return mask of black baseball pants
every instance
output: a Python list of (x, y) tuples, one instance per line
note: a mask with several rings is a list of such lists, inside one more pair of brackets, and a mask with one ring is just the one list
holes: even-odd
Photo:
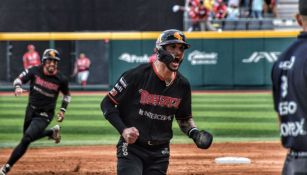
[(286, 158), (282, 172), (282, 175), (307, 175), (307, 156), (301, 156), (303, 157), (297, 156), (295, 156), (288, 154)]
[(136, 144), (128, 144), (121, 138), (117, 146), (117, 175), (166, 175), (169, 163), (169, 143), (164, 145), (154, 146), (147, 146)]
[(28, 105), (26, 112), (24, 123), (23, 134), (23, 136), (20, 142), (17, 146), (13, 151), (7, 163), (8, 164), (12, 167), (19, 159), (23, 156), (31, 142), (33, 142), (43, 137), (47, 136), (51, 136), (53, 133), (52, 129), (46, 130), (45, 130), (48, 126), (50, 122), (50, 117), (52, 117), (51, 114), (44, 113), (36, 111)]

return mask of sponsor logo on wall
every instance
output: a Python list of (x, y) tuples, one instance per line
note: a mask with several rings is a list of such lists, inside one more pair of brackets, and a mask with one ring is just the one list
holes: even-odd
[[(219, 53), (213, 52), (209, 53), (202, 51), (195, 50), (188, 55), (188, 60), (191, 64), (192, 65), (204, 65), (217, 64), (218, 54)], [(119, 60), (126, 61), (124, 62), (131, 63), (143, 63), (148, 62), (149, 56), (146, 54), (145, 54), (141, 56), (128, 53), (124, 53), (119, 56)]]
[[(217, 64), (218, 58), (218, 53), (214, 52), (208, 52), (195, 50), (189, 54), (188, 55), (188, 60), (191, 64), (192, 65), (210, 65)], [(257, 63), (263, 59), (271, 63), (275, 62), (280, 54), (280, 52), (267, 52), (262, 51), (258, 52), (253, 52), (249, 57), (242, 60), (242, 63)], [(137, 55), (126, 53), (124, 53), (120, 55), (119, 60), (121, 60), (130, 63), (144, 63), (148, 62), (149, 56), (146, 54), (139, 56), (141, 55)]]
[(120, 55), (119, 60), (120, 60), (130, 63), (143, 63), (148, 62), (149, 56), (146, 54), (145, 54), (142, 56), (135, 55), (127, 53), (122, 53), (124, 54)]
[(278, 57), (280, 54), (280, 52), (266, 52), (262, 51), (260, 52), (253, 52), (249, 57), (242, 60), (243, 63), (258, 63), (259, 61), (264, 59), (271, 63), (275, 62), (278, 58)]
[(190, 61), (192, 65), (202, 65), (207, 64), (205, 65), (212, 64), (217, 64), (218, 55), (219, 54), (215, 52), (207, 53), (203, 51), (203, 52), (196, 50), (195, 50), (189, 54), (188, 57), (188, 61)]

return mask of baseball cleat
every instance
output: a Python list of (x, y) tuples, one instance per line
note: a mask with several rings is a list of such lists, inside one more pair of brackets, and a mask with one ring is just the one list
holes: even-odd
[(60, 143), (61, 140), (60, 127), (59, 125), (56, 125), (52, 128), (51, 128), (53, 132), (52, 136), (50, 138), (54, 140), (55, 140), (56, 145), (57, 144)]
[(10, 168), (10, 165), (9, 164), (5, 164), (5, 165), (1, 167), (0, 171), (0, 175), (5, 175), (9, 172)]

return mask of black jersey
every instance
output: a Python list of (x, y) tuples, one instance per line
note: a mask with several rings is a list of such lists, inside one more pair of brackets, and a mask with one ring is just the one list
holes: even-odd
[(290, 148), (299, 151), (307, 151), (307, 128), (306, 124), (307, 114), (307, 33), (301, 33), (298, 38), (279, 58), (273, 65), (272, 74), (274, 105), (275, 110), (279, 115), (281, 123), (280, 127), (280, 131), (283, 147)]
[(109, 98), (117, 105), (121, 118), (127, 127), (136, 127), (139, 131), (140, 135), (138, 139), (143, 140), (168, 141), (173, 137), (172, 128), (172, 122), (174, 117), (177, 119), (187, 119), (191, 117), (191, 90), (189, 82), (178, 72), (176, 73), (176, 77), (172, 84), (166, 87), (165, 81), (157, 74), (153, 64), (147, 63), (139, 66), (124, 73), (119, 79), (112, 90), (108, 94)]
[(27, 69), (20, 74), (19, 77), (23, 84), (28, 82), (29, 81), (30, 81), (30, 85), (29, 104), (42, 111), (54, 113), (54, 111), (56, 104), (57, 98), (59, 94), (59, 92), (62, 92), (64, 96), (65, 95), (70, 95), (69, 92), (68, 81), (62, 74), (58, 72), (56, 75), (50, 76), (44, 74), (42, 65), (38, 66)]

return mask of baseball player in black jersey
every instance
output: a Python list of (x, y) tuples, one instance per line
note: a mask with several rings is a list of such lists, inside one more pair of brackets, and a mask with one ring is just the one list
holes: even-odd
[(307, 117), (307, 0), (299, 0), (299, 13), (296, 17), (298, 22), (303, 29), (303, 30), (299, 35), (297, 39), (279, 58), (274, 64), (272, 70), (272, 80), (273, 88), (274, 106), (275, 110), (278, 114), (280, 122), (280, 131), (282, 146), (290, 150), (289, 151), (285, 160), (282, 172), (283, 175), (307, 175), (307, 127), (306, 123)]
[(57, 121), (62, 122), (64, 118), (64, 114), (71, 99), (67, 79), (59, 72), (57, 67), (60, 60), (60, 57), (58, 51), (54, 49), (48, 49), (44, 51), (41, 65), (24, 70), (15, 80), (13, 84), (15, 88), (15, 95), (18, 96), (24, 91), (21, 87), (22, 84), (30, 82), (29, 102), (28, 103), (25, 116), (23, 132), (23, 136), (20, 142), (13, 151), (8, 161), (1, 169), (0, 174), (3, 175), (7, 174), (14, 164), (23, 156), (31, 142), (33, 142), (39, 139), (47, 136), (55, 141), (55, 143), (59, 143), (61, 138), (60, 135), (60, 126), (57, 125), (50, 129), (46, 129), (52, 120), (53, 118), (59, 92), (63, 92), (63, 98), (61, 108), (57, 115)]
[(152, 62), (144, 64), (123, 73), (113, 88), (101, 102), (101, 108), (106, 119), (117, 129), (121, 136), (117, 145), (117, 175), (166, 175), (169, 162), (169, 144), (173, 135), (172, 128), (172, 122), (175, 117), (182, 131), (195, 141), (198, 148), (207, 149), (211, 145), (213, 137), (209, 132), (197, 129), (192, 117), (191, 108), (191, 88), (188, 81), (178, 70), (183, 60), (185, 49), (189, 49), (190, 45), (186, 43), (186, 36), (180, 31), (172, 29), (163, 32), (157, 39), (156, 46), (157, 59)]

